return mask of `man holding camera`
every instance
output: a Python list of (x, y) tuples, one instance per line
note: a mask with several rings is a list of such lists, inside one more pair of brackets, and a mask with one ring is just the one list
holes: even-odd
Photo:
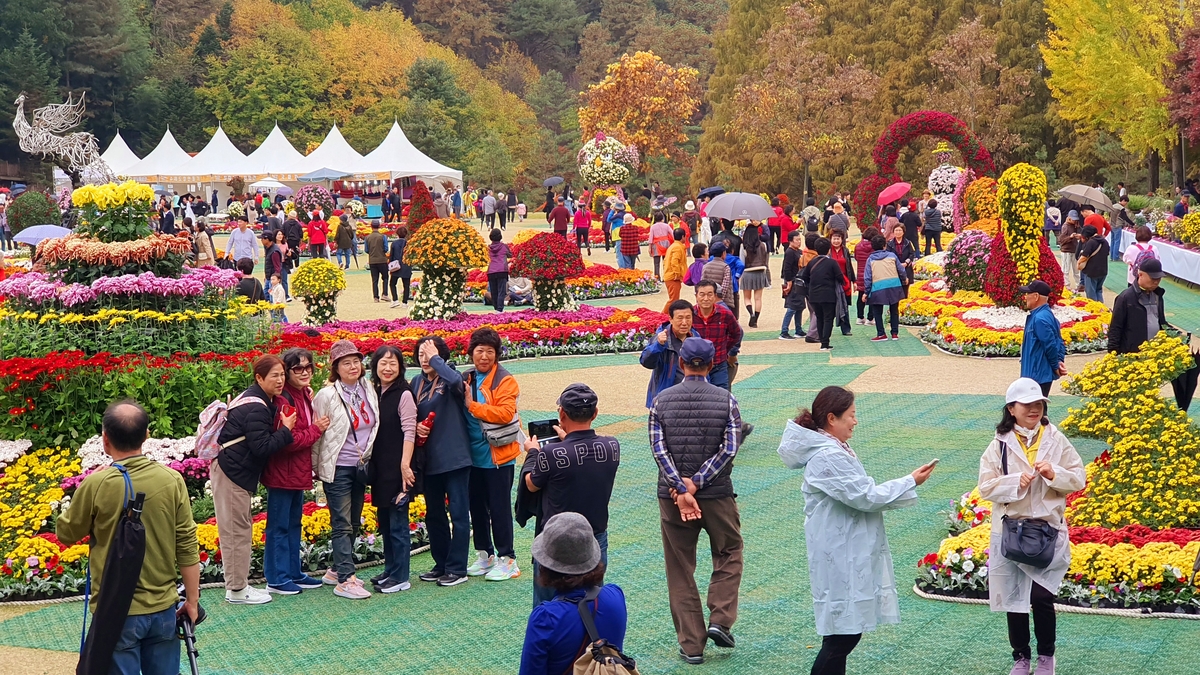
[[(180, 644), (176, 631), (177, 617), (186, 616), (195, 624), (199, 610), (199, 563), (197, 534), (186, 487), (181, 474), (143, 455), (142, 446), (148, 436), (149, 416), (136, 401), (126, 400), (110, 404), (102, 418), (102, 440), (105, 453), (127, 470), (134, 492), (146, 494), (141, 519), (145, 532), (145, 556), (124, 626), (112, 657), (112, 674), (178, 675), (180, 667)], [(105, 591), (107, 554), (120, 518), (126, 493), (125, 481), (118, 469), (111, 467), (91, 473), (79, 486), (69, 509), (57, 519), (56, 534), (64, 544), (76, 543), (91, 533), (92, 612), (96, 610), (100, 594)], [(178, 610), (177, 569), (184, 582), (186, 601)]]
[[(599, 435), (591, 428), (597, 414), (598, 397), (590, 387), (580, 382), (567, 386), (558, 399), (558, 424), (553, 427), (560, 440), (542, 447), (533, 433), (526, 443), (527, 458), (521, 472), (523, 485), (527, 491), (541, 494), (540, 506), (534, 534), (540, 534), (545, 523), (553, 516), (565, 512), (576, 512), (587, 518), (600, 548), (603, 563), (607, 564), (607, 546), (608, 508), (616, 472), (620, 461), (620, 445), (615, 437)], [(540, 585), (538, 577), (539, 567), (536, 558), (533, 562), (534, 576), (534, 607), (554, 599), (555, 590)]]

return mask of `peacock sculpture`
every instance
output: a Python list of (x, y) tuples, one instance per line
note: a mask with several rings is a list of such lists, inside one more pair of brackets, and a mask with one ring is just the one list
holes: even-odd
[(115, 177), (111, 170), (101, 158), (97, 141), (92, 133), (82, 132), (63, 133), (81, 123), (85, 110), (85, 94), (76, 102), (70, 94), (66, 103), (48, 105), (33, 111), (33, 124), (28, 123), (24, 110), (25, 96), (23, 92), (14, 100), (17, 107), (13, 125), (22, 151), (32, 154), (39, 154), (44, 157), (53, 156), (65, 163), (74, 181), (85, 171), (102, 183), (115, 181)]

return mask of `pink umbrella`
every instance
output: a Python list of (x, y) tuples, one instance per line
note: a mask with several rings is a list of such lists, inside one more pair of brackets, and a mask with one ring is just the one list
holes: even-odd
[(884, 189), (879, 195), (876, 203), (881, 206), (889, 204), (906, 195), (911, 191), (911, 184), (906, 182), (898, 182)]

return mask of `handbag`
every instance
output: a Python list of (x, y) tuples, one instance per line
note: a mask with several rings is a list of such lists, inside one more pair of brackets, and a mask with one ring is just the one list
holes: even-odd
[[(1025, 564), (1040, 569), (1047, 568), (1054, 559), (1059, 530), (1044, 520), (1029, 518), (1011, 518), (1005, 514), (1002, 520), (1002, 539), (1001, 544), (1003, 556), (1012, 561)], [(1003, 474), (1007, 476), (1007, 444), (1001, 441), (1001, 459)]]
[[(514, 415), (513, 419), (506, 423), (495, 423), (478, 420), (490, 447), (505, 447), (517, 441), (521, 432), (521, 423), (519, 415)], [(473, 380), (478, 374), (473, 372), (469, 375)], [(474, 401), (474, 389), (472, 385), (472, 398)]]
[[(362, 453), (356, 463), (356, 480), (364, 484), (369, 485), (374, 484), (375, 480), (375, 466), (371, 463), (369, 459), (364, 461)], [(354, 420), (347, 405), (344, 399), (339, 392), (335, 392), (345, 411), (348, 419)], [(350, 428), (352, 437), (357, 445), (357, 434), (352, 422)]]
[(1084, 271), (1091, 256), (1082, 256), (1076, 259), (1076, 269), (1081, 272)]
[(597, 586), (590, 589), (584, 597), (576, 603), (587, 634), (588, 642), (581, 648), (582, 654), (575, 660), (569, 674), (574, 675), (640, 675), (636, 667), (635, 660), (627, 656), (606, 640), (599, 637), (592, 613), (587, 608), (587, 603), (598, 598), (601, 588)]
[(391, 272), (396, 272), (400, 270), (402, 264), (399, 260), (395, 260), (388, 263), (388, 270)]

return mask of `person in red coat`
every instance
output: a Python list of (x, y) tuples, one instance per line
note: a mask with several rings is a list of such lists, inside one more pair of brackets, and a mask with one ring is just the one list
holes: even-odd
[[(854, 248), (854, 257), (857, 264), (857, 275), (858, 295), (856, 304), (858, 325), (867, 325), (872, 319), (870, 304), (866, 304), (865, 283), (864, 274), (867, 261), (874, 250), (871, 241), (881, 232), (873, 226), (869, 226), (864, 232), (861, 239)], [(864, 307), (868, 309), (864, 320)]]
[(265, 533), (264, 568), (269, 592), (284, 595), (298, 594), (303, 589), (321, 588), (322, 582), (302, 572), (300, 560), (304, 491), (312, 489), (313, 477), (311, 448), (331, 423), (328, 417), (313, 418), (311, 381), (314, 373), (315, 362), (311, 351), (293, 347), (282, 354), (286, 372), (286, 383), (280, 398), (279, 415), (283, 416), (287, 407), (294, 409), (297, 419), (292, 432), (293, 442), (271, 457), (261, 477), (261, 482), (267, 489), (267, 517)]
[(328, 224), (323, 218), (323, 213), (319, 210), (312, 212), (312, 218), (307, 226), (307, 233), (309, 238), (310, 250), (310, 254), (312, 258), (327, 258), (327, 238), (329, 230)]

